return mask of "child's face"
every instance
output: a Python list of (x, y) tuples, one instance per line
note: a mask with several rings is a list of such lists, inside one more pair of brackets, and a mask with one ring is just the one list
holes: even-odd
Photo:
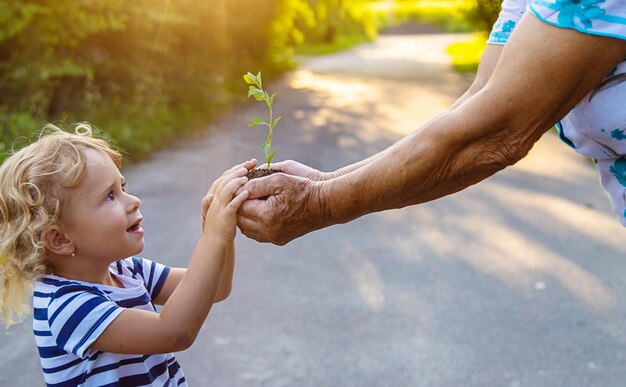
[(144, 233), (139, 223), (142, 218), (139, 211), (140, 205), (140, 199), (125, 192), (124, 179), (112, 160), (106, 155), (91, 149), (84, 152), (87, 163), (85, 175), (79, 185), (69, 193), (70, 197), (67, 206), (63, 210), (61, 216), (65, 232), (75, 246), (77, 256), (108, 263), (137, 254), (144, 249)]

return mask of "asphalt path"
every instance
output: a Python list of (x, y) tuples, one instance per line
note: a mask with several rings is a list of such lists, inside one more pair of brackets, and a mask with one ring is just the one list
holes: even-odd
[[(454, 195), (427, 204), (365, 216), (353, 222), (311, 233), (282, 247), (257, 243), (239, 234), (237, 241), (238, 259), (233, 293), (228, 300), (214, 307), (193, 347), (177, 355), (191, 386), (249, 387), (254, 386), (623, 386), (626, 382), (626, 257), (625, 232), (613, 216), (592, 164), (548, 134), (536, 145), (526, 159), (482, 183)], [(444, 50), (447, 44), (465, 38), (461, 35), (385, 35), (376, 42), (334, 55), (308, 58), (299, 68), (267, 86), (278, 93), (274, 109), (283, 116), (274, 136), (278, 159), (294, 158), (322, 170), (332, 170), (379, 152), (447, 108), (468, 87), (469, 79), (453, 72)], [(224, 114), (202, 134), (175, 144), (146, 162), (124, 169), (130, 191), (141, 197), (147, 248), (142, 255), (172, 265), (186, 265), (199, 236), (200, 200), (213, 180), (227, 168), (250, 157), (260, 158), (265, 132), (245, 125), (252, 116), (265, 114), (262, 105), (253, 101)], [(1, 336), (0, 386), (35, 386), (43, 384), (29, 321)]]

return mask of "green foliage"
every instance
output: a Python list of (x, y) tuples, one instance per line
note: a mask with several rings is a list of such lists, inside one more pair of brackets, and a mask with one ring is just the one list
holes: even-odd
[(466, 12), (466, 16), (469, 23), (479, 31), (490, 31), (498, 16), (501, 9), (501, 0), (471, 0)]
[(406, 0), (149, 0), (0, 0), (0, 153), (8, 151), (16, 137), (29, 136), (48, 122), (70, 124), (77, 121), (88, 121), (108, 135), (132, 156), (141, 157), (181, 135), (205, 125), (213, 115), (242, 99), (240, 75), (250, 67), (263, 68), (267, 79), (294, 65), (293, 55), (295, 51), (313, 53), (336, 51), (374, 38), (378, 30), (389, 24), (410, 20), (447, 20), (458, 27), (459, 4), (476, 4), (473, 19), (485, 14), (485, 5), (477, 0), (410, 1)]
[[(182, 128), (196, 127), (206, 123), (215, 112), (231, 104), (236, 97), (239, 75), (250, 65), (265, 65), (270, 54), (271, 24), (275, 18), (276, 0), (176, 0), (135, 0), (131, 2), (120, 0), (75, 1), (71, 0), (0, 0), (0, 140), (8, 147), (14, 137), (31, 134), (47, 121), (59, 122), (89, 121), (111, 135), (121, 146), (136, 155), (140, 156), (180, 135)], [(278, 65), (267, 65), (271, 73), (279, 70)]]
[(298, 53), (305, 54), (328, 53), (366, 41), (374, 39), (377, 35), (379, 22), (374, 12), (369, 9), (370, 0), (282, 0), (283, 9), (279, 13), (276, 26), (284, 26), (288, 31), (284, 36), (283, 44), (297, 49)]
[(465, 32), (470, 31), (474, 28), (467, 21), (466, 11), (470, 3), (478, 0), (396, 0), (392, 1), (382, 0), (371, 2), (369, 7), (380, 21), (383, 29), (392, 25), (410, 22), (418, 22), (440, 28), (445, 31), (452, 32)]
[(476, 72), (483, 52), (486, 46), (486, 42), (487, 38), (484, 33), (474, 33), (468, 41), (459, 42), (448, 46), (447, 53), (451, 56), (453, 65), (458, 72), (463, 73), (469, 73)]
[(262, 78), (261, 71), (256, 76), (249, 72), (243, 76), (244, 80), (249, 85), (248, 97), (253, 97), (258, 101), (264, 101), (269, 109), (269, 122), (266, 122), (263, 118), (256, 117), (251, 120), (248, 125), (250, 127), (259, 125), (263, 126), (267, 126), (269, 130), (269, 134), (262, 148), (266, 158), (266, 162), (268, 166), (268, 170), (271, 170), (270, 166), (271, 162), (277, 151), (271, 149), (271, 144), (273, 136), (273, 130), (282, 117), (273, 118), (273, 104), (276, 94), (274, 93), (270, 96), (268, 92), (263, 89)]

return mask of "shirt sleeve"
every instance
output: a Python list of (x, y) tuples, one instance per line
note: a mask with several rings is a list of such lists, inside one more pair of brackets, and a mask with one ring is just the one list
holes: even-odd
[(526, 10), (524, 4), (524, 0), (504, 0), (502, 4), (502, 9), (497, 20), (494, 25), (487, 41), (488, 44), (504, 45)]
[(58, 346), (68, 352), (83, 358), (88, 357), (93, 351), (88, 348), (102, 333), (108, 326), (123, 310), (98, 290), (89, 286), (71, 285), (59, 289), (51, 299), (48, 309), (50, 331)]
[(530, 11), (541, 20), (549, 24), (559, 27), (573, 29), (583, 33), (617, 38), (622, 39), (626, 39), (626, 2), (621, 0), (532, 0), (529, 6)]
[(154, 300), (159, 294), (170, 271), (170, 267), (163, 264), (152, 261), (148, 259), (136, 257), (127, 258), (126, 262), (130, 265), (132, 271), (138, 275), (142, 280), (152, 300)]

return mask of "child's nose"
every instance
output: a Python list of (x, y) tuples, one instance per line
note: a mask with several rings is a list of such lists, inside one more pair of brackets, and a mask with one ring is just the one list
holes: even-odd
[(138, 197), (129, 194), (130, 201), (129, 202), (130, 212), (134, 211), (140, 208), (141, 202), (141, 201)]

